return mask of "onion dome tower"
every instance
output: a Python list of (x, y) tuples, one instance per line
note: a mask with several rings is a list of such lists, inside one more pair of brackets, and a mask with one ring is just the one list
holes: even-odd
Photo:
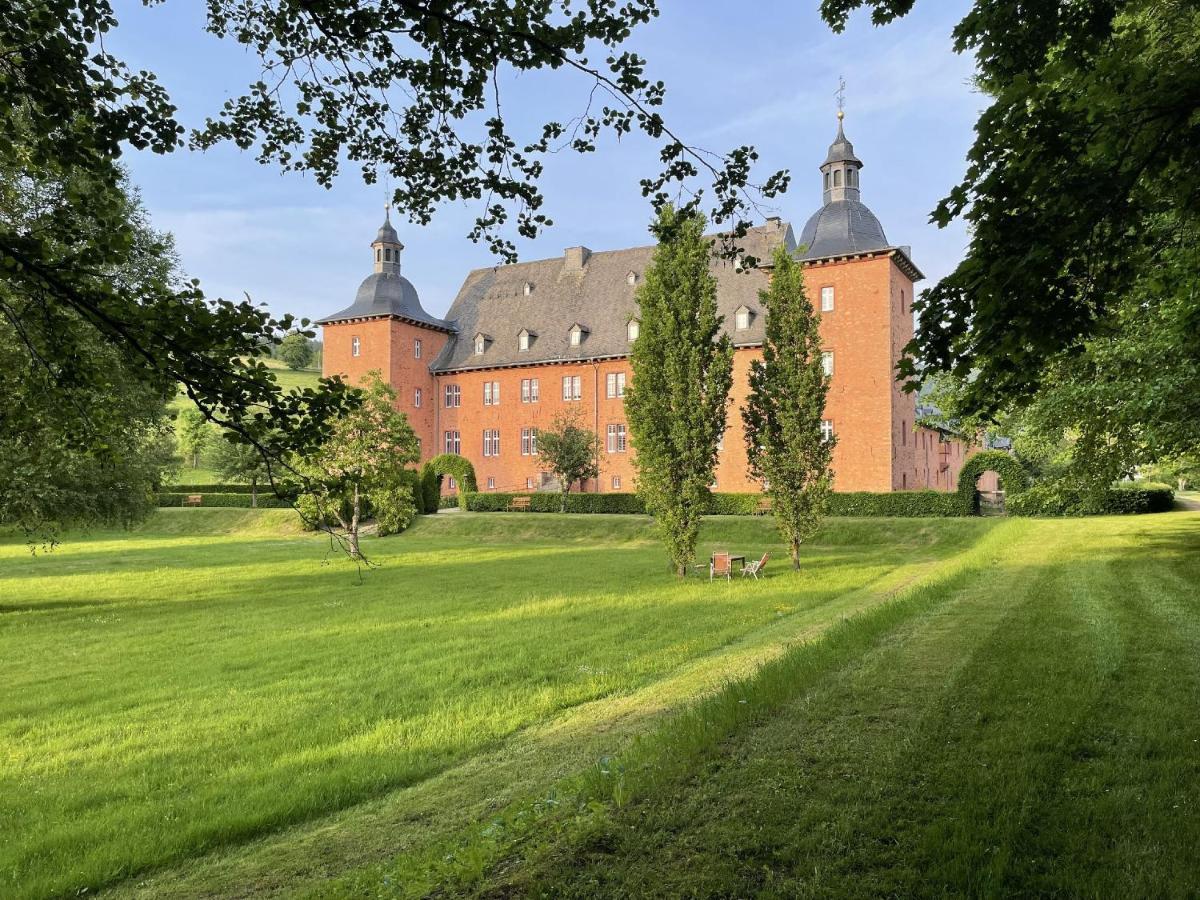
[(799, 241), (804, 247), (803, 254), (805, 259), (818, 259), (884, 249), (890, 246), (879, 221), (867, 206), (861, 202), (860, 172), (864, 164), (855, 154), (852, 143), (845, 136), (843, 127), (844, 113), (839, 109), (837, 134), (820, 169), (822, 174), (823, 206), (810, 217), (803, 230)]
[(451, 330), (447, 323), (429, 314), (423, 309), (417, 291), (410, 281), (401, 275), (401, 255), (404, 247), (391, 223), (389, 210), (371, 245), (373, 255), (374, 271), (359, 285), (353, 305), (320, 320), (316, 324), (356, 319), (379, 317), (395, 317), (447, 331)]

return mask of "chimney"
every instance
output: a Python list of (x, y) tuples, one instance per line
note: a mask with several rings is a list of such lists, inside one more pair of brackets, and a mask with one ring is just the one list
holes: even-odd
[(564, 271), (572, 273), (582, 273), (591, 252), (588, 248), (581, 246), (566, 248), (564, 255)]
[(766, 218), (766, 224), (770, 226), (777, 230), (781, 227), (781, 217), (777, 216), (770, 216)]

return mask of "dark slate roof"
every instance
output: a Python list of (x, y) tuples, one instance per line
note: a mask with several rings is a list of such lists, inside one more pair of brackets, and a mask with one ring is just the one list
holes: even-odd
[[(635, 295), (654, 252), (654, 246), (588, 253), (582, 270), (568, 271), (563, 257), (478, 269), (469, 273), (446, 317), (457, 331), (430, 368), (438, 372), (625, 356), (630, 350), (626, 324), (639, 313)], [(760, 268), (739, 272), (733, 261), (713, 259), (712, 271), (718, 282), (718, 308), (736, 345), (762, 343), (763, 320), (758, 292), (767, 286), (766, 272)], [(744, 254), (765, 263), (781, 241), (789, 250), (796, 248), (791, 226), (776, 219), (749, 231), (739, 244)], [(753, 311), (749, 330), (734, 331), (734, 311), (744, 304)], [(493, 337), (483, 355), (475, 355), (472, 337), (481, 331)], [(588, 328), (580, 347), (570, 347), (569, 332), (576, 323)], [(527, 352), (518, 350), (518, 336), (523, 328), (538, 333)], [(638, 275), (634, 285), (627, 282), (630, 271)], [(533, 286), (528, 296), (523, 289), (527, 282)]]
[(422, 307), (416, 290), (412, 284), (398, 273), (388, 272), (376, 272), (367, 277), (359, 287), (353, 304), (347, 308), (318, 320), (317, 325), (338, 321), (385, 316), (394, 316), (446, 331), (453, 330), (448, 323), (429, 314)]
[(398, 235), (390, 221), (390, 217), (387, 217), (383, 225), (379, 228), (375, 242), (383, 242), (400, 243)]
[(805, 248), (803, 258), (812, 259), (846, 255), (889, 248), (889, 244), (879, 221), (866, 205), (856, 200), (843, 199), (832, 201), (819, 209), (810, 217), (801, 234), (799, 241)]
[(830, 146), (824, 165), (845, 161), (854, 162), (860, 168), (864, 165), (855, 155), (852, 143), (845, 137), (841, 120), (839, 118), (838, 132), (834, 142)]

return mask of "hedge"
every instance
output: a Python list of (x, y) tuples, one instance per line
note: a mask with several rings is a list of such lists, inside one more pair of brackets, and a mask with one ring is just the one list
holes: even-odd
[[(252, 494), (251, 485), (245, 484), (178, 484), (165, 486), (164, 490), (173, 494)], [(294, 484), (276, 482), (283, 496), (287, 498), (294, 498), (299, 491)], [(259, 496), (275, 494), (269, 483), (260, 483), (257, 489)]]
[(1174, 492), (1169, 486), (1150, 482), (1134, 483), (1120, 483), (1100, 493), (1087, 492), (1051, 483), (1038, 485), (1021, 494), (1006, 501), (1007, 511), (1014, 515), (1031, 516), (1063, 516), (1141, 514), (1171, 511), (1174, 504)]
[[(957, 494), (933, 491), (913, 491), (893, 493), (836, 493), (831, 495), (829, 512), (830, 516), (943, 517), (969, 515), (969, 511), (960, 501)], [(644, 505), (634, 493), (573, 493), (568, 495), (567, 512), (645, 514)], [(559, 512), (561, 499), (557, 493), (498, 493), (488, 492), (467, 494), (464, 509), (480, 512), (506, 511), (514, 497), (529, 497), (531, 512)], [(710, 495), (709, 515), (753, 515), (763, 495), (756, 493), (715, 493)]]
[[(515, 493), (475, 492), (461, 495), (464, 499), (463, 508), (470, 511), (485, 512), (506, 511), (515, 497), (528, 497), (531, 502), (530, 510), (534, 512), (559, 512), (561, 508), (561, 495), (557, 492), (542, 492), (530, 494)], [(645, 512), (643, 504), (635, 494), (623, 493), (570, 493), (567, 498), (567, 512), (572, 513), (608, 513), (641, 514)]]
[(996, 471), (1000, 478), (1006, 501), (1006, 511), (1011, 500), (1029, 489), (1032, 479), (1027, 469), (1015, 456), (999, 450), (984, 450), (970, 457), (964, 464), (958, 476), (957, 489), (959, 501), (965, 509), (964, 515), (977, 515), (980, 510), (980, 494), (977, 488), (978, 477), (987, 471)]
[[(158, 507), (183, 507), (189, 494), (201, 493), (202, 498), (201, 507), (251, 508), (252, 496), (248, 493), (207, 493), (192, 491), (188, 493), (158, 493)], [(258, 508), (288, 508), (292, 506), (292, 501), (276, 497), (269, 490), (258, 494)]]

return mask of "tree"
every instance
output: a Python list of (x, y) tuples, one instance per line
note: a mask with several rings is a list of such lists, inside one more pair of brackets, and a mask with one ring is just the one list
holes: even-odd
[(194, 406), (190, 405), (183, 408), (178, 415), (176, 432), (180, 449), (185, 458), (190, 458), (192, 468), (198, 468), (201, 454), (207, 446), (211, 435), (211, 425), (203, 414)]
[[(1031, 398), (1042, 384), (1061, 377), (1064, 357), (1085, 352), (1085, 341), (1110, 336), (1121, 323), (1123, 299), (1138, 292), (1153, 306), (1178, 301), (1187, 311), (1180, 323), (1200, 318), (1200, 299), (1192, 288), (1200, 275), (1200, 248), (1195, 239), (1200, 187), (1200, 7), (1188, 0), (1110, 0), (1084, 3), (1062, 0), (1031, 4), (978, 0), (953, 33), (955, 50), (976, 54), (978, 88), (992, 100), (980, 117), (966, 175), (932, 213), (939, 225), (960, 217), (970, 225), (970, 244), (962, 264), (915, 302), (921, 324), (901, 372), (912, 380), (929, 371), (949, 371), (964, 381), (964, 403), (988, 414), (1015, 400)], [(908, 13), (915, 0), (822, 0), (823, 16), (840, 31), (853, 9), (868, 7), (878, 25)], [(1172, 350), (1186, 353), (1196, 343), (1180, 334)], [(1154, 426), (1154, 419), (1141, 418), (1138, 428)], [(1160, 290), (1140, 290), (1160, 281)]]
[(396, 394), (382, 379), (378, 371), (373, 371), (364, 379), (361, 402), (335, 420), (328, 440), (316, 451), (293, 464), (305, 478), (306, 490), (300, 498), (299, 507), (308, 520), (334, 535), (330, 522), (337, 522), (351, 559), (366, 560), (360, 549), (360, 528), (369, 508), (374, 515), (381, 535), (404, 530), (416, 514), (412, 483), (417, 474), (407, 467), (419, 459), (418, 441), (404, 414), (395, 409)]
[(778, 527), (788, 543), (794, 569), (800, 569), (800, 545), (816, 532), (826, 507), (832, 481), (831, 461), (835, 437), (821, 433), (829, 380), (823, 365), (819, 324), (806, 291), (802, 266), (782, 247), (775, 251), (770, 288), (759, 293), (766, 314), (762, 359), (752, 362), (749, 379), (750, 393), (742, 412), (751, 474), (765, 484)]
[(626, 390), (625, 407), (636, 452), (637, 492), (654, 518), (676, 573), (683, 578), (693, 557), (717, 459), (719, 441), (725, 430), (728, 396), (732, 380), (733, 349), (729, 336), (722, 333), (716, 302), (716, 282), (709, 269), (714, 250), (713, 240), (704, 237), (704, 219), (696, 212), (663, 208), (651, 230), (659, 241), (638, 293), (641, 322), (640, 334), (631, 351), (632, 386)]
[(297, 370), (306, 368), (311, 364), (314, 354), (309, 339), (303, 334), (299, 332), (292, 332), (284, 337), (278, 348), (277, 355), (290, 369)]
[(546, 468), (554, 474), (560, 482), (561, 512), (567, 512), (567, 498), (572, 484), (578, 481), (599, 477), (599, 438), (594, 432), (582, 425), (578, 414), (559, 413), (553, 421), (549, 429), (539, 431), (537, 437), (537, 452)]
[(251, 488), (251, 506), (257, 509), (257, 500), (258, 486), (269, 479), (270, 473), (262, 452), (256, 447), (245, 442), (237, 432), (226, 431), (215, 444), (212, 455), (214, 467), (226, 481), (249, 484)]

